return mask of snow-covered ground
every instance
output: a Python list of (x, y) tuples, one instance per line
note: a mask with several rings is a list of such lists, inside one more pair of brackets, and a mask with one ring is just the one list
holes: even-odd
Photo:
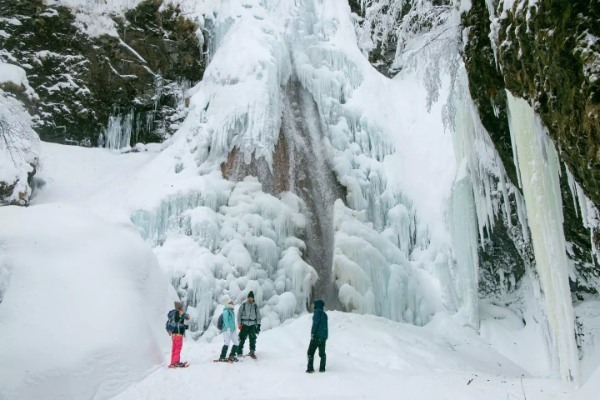
[(593, 376), (580, 392), (554, 379), (539, 379), (498, 353), (470, 328), (459, 326), (459, 319), (440, 313), (424, 328), (372, 316), (330, 312), (330, 339), (328, 343), (328, 368), (325, 374), (305, 375), (306, 349), (309, 340), (310, 314), (289, 320), (278, 327), (262, 332), (258, 340), (258, 361), (246, 358), (236, 365), (213, 363), (222, 344), (221, 339), (185, 341), (183, 355), (192, 365), (184, 370), (167, 369), (169, 341), (162, 327), (173, 296), (168, 292), (169, 280), (157, 267), (149, 246), (141, 241), (130, 221), (126, 220), (127, 188), (140, 178), (134, 172), (158, 157), (157, 153), (121, 153), (42, 143), (41, 156), (44, 167), (40, 174), (47, 184), (33, 197), (33, 206), (26, 208), (8, 207), (1, 209), (0, 241), (3, 250), (0, 264), (9, 267), (0, 273), (10, 283), (0, 289), (4, 296), (0, 310), (1, 370), (0, 399), (107, 399), (167, 399), (184, 397), (222, 399), (243, 397), (257, 399), (374, 399), (396, 397), (427, 399), (592, 399), (597, 390), (597, 380)]
[(418, 399), (474, 399), (523, 399), (525, 394), (529, 400), (554, 399), (571, 399), (570, 389), (557, 381), (534, 379), (527, 377), (523, 370), (496, 353), (469, 329), (456, 327), (450, 319), (441, 316), (425, 328), (394, 322), (380, 317), (334, 312), (329, 312), (330, 337), (327, 343), (327, 371), (323, 374), (306, 375), (306, 350), (308, 346), (310, 329), (310, 316), (306, 315), (259, 335), (257, 347), (258, 361), (243, 357), (242, 362), (234, 364), (212, 363), (213, 358), (217, 358), (222, 343), (219, 339), (211, 343), (185, 343), (183, 357), (192, 364), (187, 370), (175, 370), (164, 368), (153, 373), (145, 380), (117, 396), (115, 400), (188, 398), (232, 399), (388, 399), (395, 398)]

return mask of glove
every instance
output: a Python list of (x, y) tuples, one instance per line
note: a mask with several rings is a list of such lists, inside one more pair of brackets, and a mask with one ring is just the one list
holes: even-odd
[(242, 328), (242, 324), (239, 324), (238, 326), (238, 330), (241, 330)]
[(261, 327), (259, 323), (257, 326), (256, 324), (255, 333), (258, 335), (260, 332)]

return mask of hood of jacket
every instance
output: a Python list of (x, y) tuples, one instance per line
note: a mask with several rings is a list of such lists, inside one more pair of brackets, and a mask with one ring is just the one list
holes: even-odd
[(325, 304), (323, 300), (315, 300), (314, 303), (314, 308), (317, 309), (323, 309)]

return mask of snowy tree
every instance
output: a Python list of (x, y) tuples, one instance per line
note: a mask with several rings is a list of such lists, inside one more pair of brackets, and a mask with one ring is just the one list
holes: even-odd
[(15, 204), (24, 205), (28, 204), (32, 189), (30, 184), (38, 166), (38, 157), (39, 137), (31, 127), (31, 118), (20, 102), (9, 96), (5, 96), (4, 92), (0, 91), (0, 204)]
[(431, 105), (439, 100), (442, 81), (441, 77), (446, 73), (451, 77), (449, 96), (443, 111), (443, 118), (446, 126), (453, 126), (455, 110), (451, 98), (455, 84), (460, 61), (461, 32), (458, 2), (454, 0), (361, 0), (361, 6), (364, 17), (362, 23), (363, 39), (361, 44), (364, 51), (376, 51), (382, 54), (394, 47), (394, 56), (389, 67), (390, 72), (398, 72), (406, 69), (413, 70), (418, 68), (428, 93), (426, 109), (431, 110)]

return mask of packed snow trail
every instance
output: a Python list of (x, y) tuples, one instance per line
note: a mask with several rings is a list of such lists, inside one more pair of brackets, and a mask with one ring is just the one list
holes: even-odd
[[(522, 399), (524, 389), (529, 400), (569, 399), (569, 389), (560, 382), (523, 377), (523, 389), (520, 380), (523, 370), (496, 353), (470, 329), (457, 327), (450, 317), (442, 316), (433, 321), (430, 327), (424, 328), (398, 323), (378, 317), (337, 312), (329, 314), (330, 337), (327, 343), (327, 371), (323, 373), (306, 374), (306, 350), (309, 340), (311, 315), (305, 315), (259, 335), (257, 342), (258, 361), (247, 357), (234, 364), (211, 362), (219, 353), (222, 343), (219, 337), (210, 343), (185, 340), (182, 357), (192, 365), (185, 369), (169, 369), (166, 364), (144, 380), (114, 398), (114, 400), (144, 399), (149, 400), (184, 398), (201, 399), (384, 399), (397, 398), (416, 399), (489, 400)], [(435, 331), (444, 331), (449, 337), (439, 336)]]

